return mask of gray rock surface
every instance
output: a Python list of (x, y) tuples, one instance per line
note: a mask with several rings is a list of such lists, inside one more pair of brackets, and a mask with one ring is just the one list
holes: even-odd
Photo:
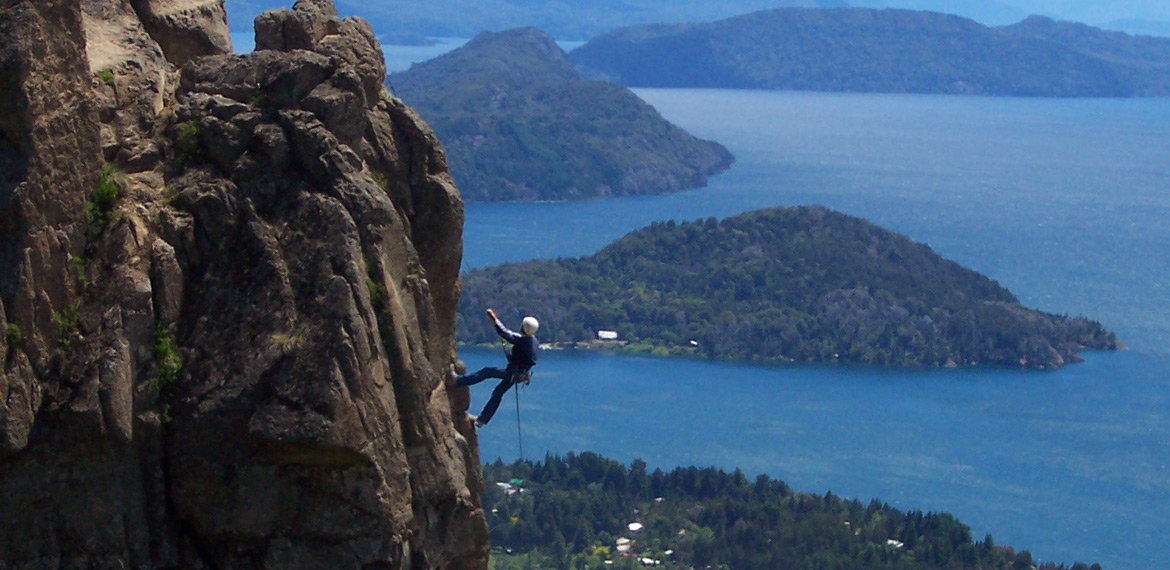
[(230, 35), (226, 21), (225, 0), (130, 0), (130, 3), (150, 35), (159, 45), (170, 61), (178, 66), (198, 56), (228, 53), (232, 51)]
[(454, 340), (463, 211), (438, 141), (416, 114), (382, 89), (383, 56), (365, 21), (339, 17), (329, 0), (298, 1), (292, 11), (269, 12), (257, 19), (257, 53), (231, 56), (219, 0), (4, 0), (0, 5), (0, 98), (17, 103), (0, 108), (0, 383), (0, 516), (8, 525), (0, 537), (0, 568), (486, 568), (487, 530), (479, 500), (482, 485), (475, 433), (466, 420), (467, 389), (445, 387), (443, 379), (455, 360)]

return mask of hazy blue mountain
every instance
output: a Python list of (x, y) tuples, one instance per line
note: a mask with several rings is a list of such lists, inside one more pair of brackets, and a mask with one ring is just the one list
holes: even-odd
[[(482, 31), (500, 31), (520, 27), (538, 27), (559, 40), (584, 40), (614, 28), (642, 23), (687, 21), (721, 18), (777, 6), (838, 7), (847, 5), (844, 0), (728, 0), (717, 2), (706, 0), (626, 0), (619, 2), (604, 0), (580, 0), (569, 3), (557, 0), (442, 0), (391, 2), (363, 2), (355, 0), (334, 0), (341, 15), (358, 15), (369, 20), (378, 34), (418, 33), (429, 36), (470, 38)], [(252, 18), (263, 10), (291, 5), (291, 0), (228, 0), (229, 23), (236, 32), (251, 29)]]
[(484, 32), (459, 49), (389, 77), (398, 95), (424, 117), (444, 144), (451, 172), (465, 198), (474, 201), (579, 199), (634, 194), (658, 194), (706, 185), (707, 176), (726, 169), (733, 161), (729, 152), (717, 143), (699, 140), (669, 122), (625, 87), (606, 82), (582, 80), (568, 64), (565, 54), (550, 37), (534, 27), (495, 33)]
[(1132, 18), (1159, 21), (1170, 21), (1170, 3), (1162, 0), (1009, 0), (1014, 4), (1020, 5), (1030, 13), (1046, 15), (1056, 18), (1097, 24), (1119, 19)]
[(1062, 22), (1039, 16), (1033, 16), (1017, 24), (1000, 28), (1009, 37), (1021, 39), (1032, 38), (1107, 62), (1113, 62), (1119, 65), (1146, 69), (1152, 72), (1163, 73), (1170, 69), (1170, 39), (1145, 36), (1135, 36), (1121, 31), (1110, 31), (1078, 23)]
[(1122, 31), (1132, 34), (1139, 35), (1163, 37), (1170, 37), (1170, 21), (1159, 21), (1139, 19), (1116, 19), (1101, 25), (1106, 29)]
[(1041, 9), (1021, 7), (1021, 2), (1008, 3), (991, 0), (854, 0), (848, 3), (854, 7), (877, 8), (890, 8), (931, 11), (962, 16), (989, 25), (1001, 25), (1015, 23), (1032, 14), (1043, 13)]
[[(677, 0), (624, 0), (620, 2), (589, 0), (568, 3), (554, 0), (412, 0), (397, 2), (361, 2), (354, 0), (336, 0), (341, 15), (358, 15), (369, 19), (378, 34), (415, 33), (430, 36), (472, 37), (483, 30), (496, 31), (525, 26), (540, 27), (559, 40), (583, 40), (615, 28), (639, 24), (715, 20), (759, 10), (787, 6), (896, 8), (934, 11), (964, 16), (989, 25), (999, 25), (1015, 23), (1032, 14), (1102, 25), (1135, 33), (1163, 35), (1143, 28), (1119, 27), (1108, 23), (1123, 20), (1170, 21), (1170, 3), (1141, 0), (886, 0)], [(264, 10), (292, 5), (292, 0), (227, 0), (229, 23), (235, 32), (250, 30), (254, 16)]]
[(1160, 96), (1170, 93), (1170, 39), (1133, 36), (1035, 16), (1011, 26), (989, 27), (969, 19), (932, 12), (900, 10), (779, 8), (708, 23), (644, 25), (620, 29), (597, 37), (570, 53), (570, 60), (588, 76), (603, 78), (634, 87), (698, 87), (833, 91), (1077, 97)]

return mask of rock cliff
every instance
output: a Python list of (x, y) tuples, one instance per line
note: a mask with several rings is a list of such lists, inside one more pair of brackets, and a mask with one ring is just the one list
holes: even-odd
[(330, 0), (299, 0), (291, 10), (267, 12), (256, 19), (256, 53), (231, 55), (222, 0), (0, 0), (0, 192), (0, 494), (0, 568), (486, 568), (487, 531), (479, 501), (482, 486), (475, 433), (466, 420), (467, 390), (446, 388), (444, 380), (455, 359), (454, 332), (461, 253), (462, 205), (435, 137), (413, 111), (382, 89), (383, 56), (367, 22), (339, 17)]

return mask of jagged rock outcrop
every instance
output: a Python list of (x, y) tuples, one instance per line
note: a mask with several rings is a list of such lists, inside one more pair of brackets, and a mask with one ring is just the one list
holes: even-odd
[(6, 102), (0, 106), (0, 325), (4, 325), (4, 364), (0, 379), (0, 460), (26, 447), (36, 412), (41, 409), (47, 386), (38, 380), (51, 374), (56, 353), (56, 325), (53, 317), (66, 311), (76, 296), (69, 259), (80, 254), (85, 238), (79, 214), (85, 193), (71, 190), (95, 186), (101, 169), (97, 115), (86, 94), (89, 81), (82, 44), (61, 39), (82, 36), (79, 3), (57, 0), (44, 2), (5, 2), (0, 9), (0, 100)]
[(0, 98), (15, 103), (0, 110), (0, 442), (0, 568), (485, 568), (487, 544), (475, 434), (465, 417), (467, 390), (446, 387), (444, 380), (455, 359), (454, 334), (463, 207), (435, 137), (412, 111), (382, 89), (383, 59), (368, 23), (338, 16), (329, 0), (299, 1), (291, 9), (258, 17), (256, 53), (232, 56), (219, 0), (4, 0), (0, 5)]
[(226, 21), (225, 0), (131, 0), (131, 4), (146, 30), (164, 52), (168, 60), (179, 66), (196, 57), (231, 52), (231, 41)]

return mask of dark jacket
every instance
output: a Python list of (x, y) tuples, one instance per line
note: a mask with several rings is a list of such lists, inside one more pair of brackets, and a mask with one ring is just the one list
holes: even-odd
[(508, 367), (526, 371), (536, 364), (539, 343), (536, 337), (522, 334), (511, 330), (504, 326), (499, 320), (495, 320), (494, 325), (498, 334), (505, 340), (513, 345), (508, 358)]

